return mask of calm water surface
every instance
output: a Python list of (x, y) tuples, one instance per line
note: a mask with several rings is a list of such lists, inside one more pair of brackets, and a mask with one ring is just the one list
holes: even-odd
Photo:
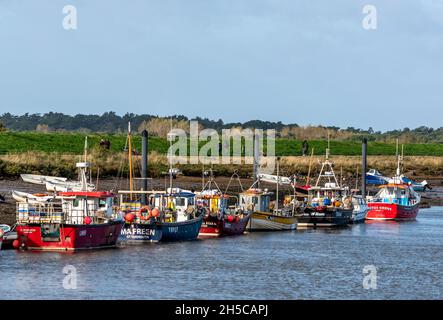
[[(251, 233), (243, 236), (191, 242), (129, 246), (106, 250), (75, 253), (49, 253), (9, 251), (0, 251), (0, 297), (8, 299), (198, 299), (443, 299), (443, 207), (421, 210), (417, 221), (402, 223), (369, 223), (338, 230), (311, 230), (288, 232)], [(367, 290), (363, 288), (363, 268), (367, 265), (374, 265), (377, 269), (377, 290)], [(77, 271), (77, 289), (63, 289), (63, 268), (67, 265), (73, 265)]]

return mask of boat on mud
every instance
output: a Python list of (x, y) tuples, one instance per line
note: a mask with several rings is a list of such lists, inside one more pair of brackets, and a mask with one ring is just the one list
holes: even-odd
[(61, 177), (32, 174), (20, 174), (20, 176), (24, 182), (34, 184), (45, 185), (47, 181), (59, 182), (63, 182), (67, 181), (67, 178)]
[(11, 190), (11, 194), (13, 198), (16, 202), (39, 203), (42, 203), (50, 201), (54, 199), (54, 195), (44, 194), (40, 193), (32, 194), (15, 190)]
[(382, 173), (375, 169), (371, 169), (365, 174), (366, 184), (371, 185), (382, 185), (387, 183), (390, 179), (390, 178), (383, 175)]

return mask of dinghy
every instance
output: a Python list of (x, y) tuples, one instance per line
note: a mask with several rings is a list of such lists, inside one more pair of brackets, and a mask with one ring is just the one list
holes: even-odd
[[(46, 181), (46, 187), (47, 191), (52, 192), (65, 192), (76, 191), (80, 191), (84, 188), (83, 187), (81, 182), (73, 181), (63, 181), (65, 182), (59, 181), (61, 182), (55, 181)], [(95, 189), (95, 185), (90, 183), (87, 183), (87, 191), (94, 191)]]
[(46, 194), (32, 194), (24, 192), (13, 190), (12, 191), (12, 197), (18, 202), (39, 203), (43, 203), (49, 201), (54, 198), (53, 197), (53, 196)]
[(24, 182), (35, 184), (45, 185), (47, 181), (62, 182), (67, 181), (67, 178), (61, 177), (50, 176), (31, 174), (21, 174), (20, 176)]

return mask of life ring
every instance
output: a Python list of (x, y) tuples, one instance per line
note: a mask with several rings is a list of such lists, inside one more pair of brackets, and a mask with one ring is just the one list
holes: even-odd
[(144, 220), (149, 220), (152, 216), (150, 208), (147, 206), (142, 206), (138, 211), (136, 215), (139, 219)]

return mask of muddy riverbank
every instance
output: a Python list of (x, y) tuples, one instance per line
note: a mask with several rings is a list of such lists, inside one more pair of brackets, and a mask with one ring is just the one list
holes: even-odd
[[(37, 193), (46, 192), (45, 187), (40, 185), (27, 184), (20, 179), (13, 179), (9, 180), (0, 180), (0, 194), (6, 198), (6, 203), (0, 203), (0, 224), (5, 223), (11, 225), (15, 223), (15, 214), (16, 206), (15, 201), (11, 195), (11, 190), (17, 190), (32, 193)], [(439, 206), (443, 206), (443, 178), (438, 178), (420, 177), (427, 180), (431, 184), (432, 190), (422, 193), (422, 207)], [(234, 194), (242, 191), (242, 189), (247, 189), (251, 184), (251, 179), (244, 178), (242, 179), (232, 179), (228, 177), (217, 177), (215, 181), (219, 189), (223, 191), (227, 191)], [(206, 178), (203, 182), (202, 178), (196, 177), (180, 176), (173, 180), (173, 186), (191, 190), (201, 190), (203, 183), (209, 183)], [(128, 189), (127, 182), (114, 179), (107, 179), (99, 181), (99, 190), (111, 190), (115, 192), (117, 190)], [(166, 177), (149, 180), (148, 185), (148, 189), (160, 190), (164, 190), (166, 186), (169, 186), (169, 179)], [(281, 195), (290, 192), (288, 188), (280, 187)], [(262, 187), (274, 190), (275, 185), (271, 185), (263, 184)], [(370, 191), (374, 192), (376, 188), (369, 188)], [(212, 188), (217, 188), (213, 183)], [(349, 184), (355, 186), (355, 182)]]

